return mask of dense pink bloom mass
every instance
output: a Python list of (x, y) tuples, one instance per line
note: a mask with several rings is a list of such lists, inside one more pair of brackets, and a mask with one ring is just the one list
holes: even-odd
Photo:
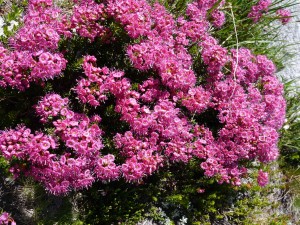
[(5, 49), (0, 43), (0, 86), (5, 87), (9, 86), (22, 91), (30, 87), (30, 83), (34, 82), (38, 83), (45, 80), (52, 79), (60, 74), (66, 67), (67, 61), (62, 54), (58, 52), (58, 43), (61, 35), (69, 36), (68, 28), (64, 24), (64, 17), (59, 9), (50, 6), (52, 5), (52, 1), (35, 1), (31, 0), (27, 12), (23, 19), (25, 23), (9, 41), (12, 50)]
[[(241, 177), (247, 175), (246, 162), (257, 160), (261, 163), (271, 162), (278, 157), (278, 131), (284, 122), (285, 110), (285, 101), (283, 97), (283, 86), (275, 76), (276, 67), (265, 55), (254, 55), (248, 48), (226, 49), (210, 34), (211, 24), (219, 29), (225, 22), (225, 14), (221, 11), (226, 2), (215, 0), (197, 0), (187, 5), (186, 17), (176, 18), (158, 3), (151, 5), (147, 0), (109, 0), (99, 4), (92, 0), (84, 1), (74, 1), (73, 14), (67, 14), (52, 5), (52, 1), (40, 0), (32, 0), (24, 17), (24, 26), (10, 39), (11, 49), (0, 46), (0, 86), (11, 87), (24, 91), (29, 88), (31, 82), (45, 81), (58, 78), (68, 64), (63, 53), (59, 51), (59, 42), (62, 38), (67, 41), (73, 38), (85, 38), (90, 43), (97, 41), (104, 45), (111, 41), (118, 41), (113, 32), (107, 27), (107, 23), (113, 21), (126, 32), (130, 41), (125, 47), (125, 53), (131, 68), (143, 73), (142, 80), (137, 83), (128, 78), (133, 74), (127, 74), (126, 70), (97, 66), (97, 57), (92, 55), (82, 55), (82, 77), (76, 78), (74, 87), (68, 92), (76, 94), (78, 102), (57, 93), (49, 93), (40, 99), (35, 106), (36, 113), (45, 129), (36, 131), (22, 125), (0, 132), (0, 152), (7, 160), (12, 161), (11, 171), (16, 176), (23, 174), (30, 176), (40, 182), (53, 194), (64, 194), (70, 191), (89, 187), (97, 180), (107, 182), (123, 178), (128, 182), (136, 182), (173, 163), (187, 163), (191, 160), (197, 160), (205, 176), (217, 178), (220, 183), (241, 184)], [(120, 123), (125, 124), (128, 129), (110, 134), (110, 140), (101, 119), (106, 112), (103, 108), (113, 105), (112, 110), (119, 115)], [(249, 16), (255, 20), (259, 20), (261, 13), (268, 10), (271, 1), (263, 0), (253, 7)], [(193, 45), (197, 47), (205, 72), (198, 74), (193, 67), (195, 58), (188, 50)], [(262, 187), (266, 184), (267, 175), (260, 171), (258, 182)], [(84, 105), (84, 110), (78, 112), (74, 105), (79, 104)], [(214, 124), (210, 125), (206, 114), (214, 117)], [(209, 16), (208, 11), (217, 3), (219, 4)], [(94, 112), (89, 114), (87, 108)]]

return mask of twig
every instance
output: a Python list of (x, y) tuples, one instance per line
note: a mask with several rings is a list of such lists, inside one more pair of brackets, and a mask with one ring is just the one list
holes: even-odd
[(236, 64), (234, 68), (233, 75), (235, 83), (234, 82), (234, 87), (231, 97), (230, 95), (230, 100), (233, 96), (236, 88), (236, 72), (238, 67), (239, 57), (239, 43), (237, 29), (235, 21), (235, 17), (233, 11), (231, 3), (230, 3), (229, 7), (231, 12), (231, 17), (232, 15), (234, 29), (236, 40)]

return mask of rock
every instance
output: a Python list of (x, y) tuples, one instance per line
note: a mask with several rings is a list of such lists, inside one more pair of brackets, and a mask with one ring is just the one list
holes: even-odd
[[(284, 69), (278, 73), (278, 75), (285, 78), (286, 79), (293, 79), (297, 78), (298, 81), (297, 81), (300, 86), (300, 30), (300, 6), (299, 2), (298, 4), (291, 7), (290, 9), (292, 13), (295, 17), (291, 20), (291, 22), (283, 26), (280, 30), (278, 38), (280, 41), (281, 39), (283, 44), (290, 45), (289, 47), (288, 45), (288, 52), (296, 55), (289, 60), (288, 60), (286, 64)], [(286, 0), (285, 2), (291, 2), (287, 0)]]

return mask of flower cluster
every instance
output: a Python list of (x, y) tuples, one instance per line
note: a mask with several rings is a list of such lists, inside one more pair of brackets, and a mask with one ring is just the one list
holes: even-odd
[(182, 105), (186, 107), (190, 112), (194, 112), (199, 114), (208, 108), (208, 103), (209, 105), (211, 95), (209, 91), (207, 91), (203, 88), (200, 85), (199, 87), (193, 88), (190, 89), (187, 94), (182, 99)]
[[(36, 107), (37, 111), (43, 122), (49, 122), (49, 118), (53, 118), (53, 122), (52, 135), (46, 135), (40, 132), (33, 134), (30, 129), (23, 126), (20, 126), (15, 129), (4, 131), (0, 134), (1, 151), (3, 156), (9, 160), (13, 158), (30, 162), (30, 168), (20, 168), (19, 164), (14, 165), (11, 170), (16, 176), (21, 172), (25, 172), (25, 174), (30, 175), (45, 185), (46, 189), (55, 194), (65, 193), (71, 189), (80, 189), (84, 187), (90, 186), (97, 177), (110, 180), (115, 179), (118, 175), (118, 169), (113, 163), (112, 157), (110, 155), (101, 157), (100, 151), (103, 147), (102, 140), (102, 132), (97, 123), (101, 121), (100, 116), (95, 116), (90, 120), (86, 115), (75, 113), (68, 108), (67, 104), (68, 100), (62, 98), (56, 94), (49, 94), (42, 99)], [(60, 147), (65, 149), (64, 154), (57, 154), (59, 143), (62, 143)], [(103, 178), (103, 170), (107, 171), (109, 167), (110, 174)]]
[(96, 58), (92, 56), (86, 56), (84, 59), (83, 67), (85, 74), (88, 77), (82, 79), (78, 81), (78, 85), (74, 89), (76, 92), (80, 101), (83, 103), (87, 103), (95, 107), (100, 105), (100, 102), (107, 100), (106, 94), (110, 91), (114, 92), (116, 91), (120, 91), (117, 86), (119, 78), (121, 78), (124, 74), (123, 72), (115, 71), (111, 71), (106, 67), (102, 68), (98, 68), (92, 65), (96, 63)]
[[(264, 13), (267, 13), (269, 10), (270, 5), (272, 4), (272, 0), (259, 0), (257, 4), (253, 6), (252, 7), (250, 12), (248, 15), (248, 17), (252, 19), (255, 23), (259, 22)], [(277, 10), (276, 13), (278, 17), (281, 21), (283, 25), (287, 24), (291, 19), (291, 14), (290, 10), (282, 8), (282, 9)]]
[(107, 11), (109, 15), (113, 16), (116, 20), (122, 24), (130, 37), (135, 38), (142, 36), (147, 35), (147, 33), (151, 28), (152, 23), (151, 22), (150, 13), (152, 10), (151, 6), (146, 1), (142, 0), (143, 1), (135, 0), (122, 0), (118, 2), (112, 0), (108, 1), (108, 6)]
[(62, 98), (57, 94), (47, 94), (39, 103), (36, 107), (36, 111), (40, 118), (40, 121), (44, 123), (45, 123), (51, 119), (51, 117), (56, 117), (62, 113), (62, 110), (67, 108), (68, 100), (67, 98)]
[(248, 15), (249, 19), (250, 18), (256, 23), (260, 20), (263, 14), (264, 13), (268, 12), (269, 8), (269, 7), (272, 3), (272, 1), (270, 0), (259, 0), (257, 4), (253, 6), (252, 5), (251, 11)]
[(217, 1), (218, 0), (213, 0), (209, 1), (205, 0), (206, 1), (198, 1), (200, 8), (204, 13), (205, 14), (207, 15), (208, 10), (214, 7), (214, 9), (209, 16), (211, 17), (211, 21), (212, 25), (218, 28), (222, 27), (224, 25), (226, 18), (225, 19), (225, 14), (221, 9), (225, 4), (225, 0)]
[(66, 61), (61, 54), (46, 52), (39, 51), (34, 53), (27, 51), (17, 51), (9, 52), (4, 47), (0, 47), (1, 54), (2, 52), (2, 56), (0, 59), (0, 86), (5, 87), (9, 86), (17, 89), (23, 91), (29, 87), (31, 82), (37, 82), (49, 79), (53, 79), (56, 75), (60, 74), (62, 70), (66, 67)]
[[(259, 0), (259, 1), (256, 5), (252, 6), (250, 13), (249, 12), (248, 17), (252, 19), (255, 23), (259, 22), (264, 13), (267, 13), (269, 10), (270, 5), (272, 4), (272, 0)], [(291, 11), (287, 9), (282, 8), (277, 10), (276, 13), (279, 19), (283, 25), (287, 24), (291, 20), (292, 16), (291, 15)]]
[(55, 52), (58, 48), (58, 44), (61, 34), (69, 35), (67, 29), (64, 25), (63, 18), (60, 14), (60, 10), (52, 7), (52, 1), (31, 1), (28, 11), (24, 18), (24, 25), (9, 41), (13, 51), (6, 49), (2, 46), (0, 46), (0, 86), (5, 87), (9, 86), (17, 89), (23, 91), (29, 87), (31, 82), (38, 82), (42, 80), (52, 79), (64, 70), (67, 62), (61, 53)]
[[(29, 87), (29, 82), (53, 78), (66, 67), (66, 61), (58, 49), (58, 44), (61, 37), (81, 36), (91, 43), (97, 36), (104, 46), (107, 42), (102, 36), (110, 37), (104, 22), (117, 23), (130, 38), (130, 42), (124, 47), (131, 64), (131, 70), (109, 68), (104, 65), (97, 67), (97, 57), (88, 54), (84, 56), (82, 65), (84, 77), (78, 79), (76, 86), (72, 88), (81, 104), (86, 105), (82, 113), (77, 113), (78, 108), (71, 98), (64, 98), (55, 93), (45, 95), (35, 106), (36, 112), (45, 127), (43, 131), (33, 132), (23, 125), (0, 132), (0, 153), (13, 164), (11, 170), (16, 176), (21, 173), (32, 176), (54, 194), (61, 194), (88, 187), (96, 180), (106, 182), (123, 177), (127, 182), (136, 182), (152, 174), (160, 168), (175, 163), (187, 163), (192, 159), (197, 160), (205, 176), (217, 178), (220, 183), (225, 182), (240, 186), (242, 176), (246, 176), (248, 170), (240, 162), (257, 160), (262, 163), (267, 163), (277, 158), (278, 129), (282, 126), (284, 119), (285, 104), (282, 85), (275, 76), (275, 66), (266, 56), (253, 54), (249, 49), (243, 48), (230, 50), (223, 47), (210, 33), (211, 24), (219, 28), (226, 20), (221, 10), (226, 1), (197, 0), (187, 5), (186, 17), (174, 17), (159, 3), (150, 4), (147, 0), (109, 0), (99, 4), (92, 0), (84, 1), (74, 1), (73, 15), (67, 16), (52, 5), (50, 0), (32, 0), (24, 21), (24, 26), (10, 41), (17, 51), (11, 51), (0, 46), (1, 86), (9, 86), (23, 90)], [(109, 105), (114, 107), (110, 110), (119, 115), (120, 123), (125, 123), (128, 129), (108, 129), (106, 123), (100, 120), (101, 110)], [(203, 61), (204, 74), (197, 74), (193, 67), (194, 59), (188, 49), (195, 45), (200, 56), (197, 60)], [(259, 18), (263, 12), (267, 11), (270, 1), (261, 0), (252, 10), (251, 18)], [(137, 83), (127, 71), (137, 71), (142, 74)], [(33, 42), (23, 43), (22, 38), (27, 38), (34, 34)], [(113, 147), (114, 151), (104, 155), (102, 149), (109, 150)], [(101, 142), (104, 137), (111, 143), (107, 146)], [(258, 180), (264, 186), (266, 178)], [(25, 30), (26, 26), (33, 26), (32, 30)], [(208, 117), (213, 117), (212, 121), (206, 121)], [(95, 112), (100, 114), (92, 116)]]
[(32, 0), (29, 4), (28, 9), (23, 19), (24, 23), (23, 27), (20, 28), (14, 36), (9, 39), (10, 43), (13, 48), (17, 50), (40, 51), (40, 50), (47, 51), (53, 51), (57, 50), (60, 39), (60, 34), (68, 37), (72, 36), (66, 22), (66, 15), (63, 14), (61, 10), (54, 6), (53, 7), (52, 1), (38, 1)]
[(199, 43), (202, 48), (202, 58), (204, 62), (207, 66), (207, 72), (211, 75), (217, 74), (224, 67), (228, 60), (229, 59), (227, 50), (218, 44), (217, 40), (209, 36), (205, 38), (204, 38), (203, 42)]
[(211, 15), (211, 16), (213, 20), (212, 22), (215, 27), (219, 28), (223, 26), (226, 20), (224, 12), (223, 12), (219, 10), (214, 10)]
[(285, 9), (280, 9), (276, 11), (276, 13), (279, 17), (283, 25), (284, 24), (288, 24), (286, 23), (290, 22), (291, 18), (291, 12), (289, 10)]
[(104, 4), (98, 4), (93, 1), (94, 0), (89, 0), (87, 1), (83, 1), (80, 5), (76, 5), (73, 10), (73, 14), (70, 21), (71, 22), (70, 27), (70, 28), (75, 30), (80, 36), (88, 38), (92, 41), (97, 37), (101, 37), (108, 33), (108, 29), (98, 23), (99, 21), (103, 21), (105, 20), (104, 15), (105, 11), (104, 10)]
[(7, 212), (3, 212), (0, 216), (0, 224), (3, 225), (16, 225), (16, 222), (11, 218)]
[(264, 172), (261, 170), (259, 170), (257, 180), (258, 184), (262, 187), (266, 186), (268, 184), (269, 180), (268, 173)]

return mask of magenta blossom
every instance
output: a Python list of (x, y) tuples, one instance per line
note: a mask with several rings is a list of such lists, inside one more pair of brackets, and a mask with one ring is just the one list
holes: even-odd
[(267, 172), (263, 172), (262, 170), (259, 170), (257, 180), (258, 184), (262, 187), (263, 187), (267, 185), (269, 181), (269, 177)]
[(289, 21), (290, 23), (290, 21), (292, 17), (291, 18), (291, 14), (290, 10), (284, 9), (280, 9), (276, 11), (276, 13), (279, 17), (280, 21), (281, 19), (282, 24), (287, 24)]

